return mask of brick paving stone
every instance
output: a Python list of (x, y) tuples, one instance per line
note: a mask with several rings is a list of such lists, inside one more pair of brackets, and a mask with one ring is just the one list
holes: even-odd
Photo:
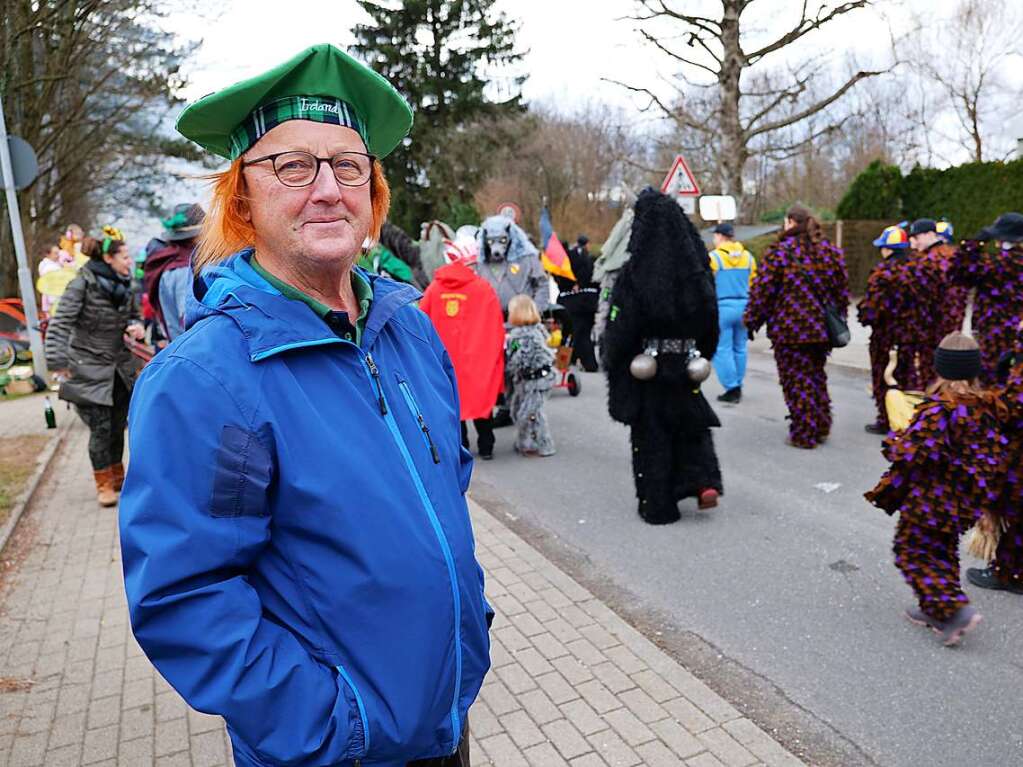
[(748, 767), (758, 761), (757, 758), (724, 730), (720, 728), (714, 728), (698, 735), (697, 738), (720, 760), (729, 767)]
[(630, 745), (634, 746), (655, 739), (656, 735), (628, 709), (622, 708), (602, 715), (603, 717), (622, 738)]
[(533, 767), (568, 767), (569, 763), (565, 761), (553, 746), (546, 742), (525, 750), (524, 754), (529, 764)]
[(537, 685), (532, 674), (528, 673), (519, 663), (515, 662), (501, 667), (495, 671), (497, 675), (504, 683), (512, 694), (517, 696), (529, 690), (535, 689)]
[(571, 767), (607, 767), (607, 762), (602, 759), (598, 754), (592, 752), (572, 760), (570, 761)]
[(559, 706), (561, 711), (570, 722), (584, 735), (591, 735), (604, 730), (610, 726), (604, 719), (599, 716), (585, 700), (578, 699)]
[(609, 729), (587, 738), (594, 748), (611, 767), (630, 767), (641, 763), (640, 757), (622, 739), (617, 733)]
[(592, 750), (592, 747), (574, 725), (566, 719), (560, 719), (546, 725), (542, 728), (544, 733), (562, 756), (567, 759), (582, 755)]
[(519, 701), (523, 707), (529, 714), (533, 721), (540, 725), (559, 719), (563, 716), (562, 712), (542, 690), (532, 690), (519, 696)]
[(678, 757), (685, 758), (692, 757), (705, 750), (705, 746), (679, 723), (673, 720), (663, 720), (650, 725), (651, 729), (657, 734), (661, 742), (667, 745)]
[(521, 750), (545, 741), (545, 736), (526, 712), (521, 709), (500, 717), (499, 720), (505, 730)]
[[(478, 767), (622, 767), (685, 764), (695, 767), (745, 767), (761, 763), (770, 767), (796, 767), (802, 763), (497, 519), (470, 502), (480, 557), (486, 571), (488, 598), (498, 611), (492, 634), (492, 667), (470, 718), (470, 745)], [(0, 765), (119, 767), (230, 767), (230, 748), (221, 719), (191, 710), (150, 664), (131, 635), (123, 589), (116, 514), (96, 507), (87, 457), (84, 428), (70, 428), (29, 513), (34, 537), (22, 562), (10, 573), (0, 606), (0, 676), (35, 680), (32, 691), (14, 691), (0, 696)], [(34, 411), (20, 419), (25, 428), (38, 429)], [(11, 427), (0, 417), (0, 437)]]

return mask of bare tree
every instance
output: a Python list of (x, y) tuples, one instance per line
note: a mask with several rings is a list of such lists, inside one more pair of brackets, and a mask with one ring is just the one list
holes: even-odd
[(779, 137), (788, 128), (798, 125), (832, 106), (862, 80), (881, 74), (882, 70), (857, 70), (826, 93), (809, 95), (822, 63), (815, 58), (789, 67), (784, 76), (753, 78), (750, 69), (793, 45), (835, 19), (871, 5), (872, 0), (850, 0), (834, 2), (797, 2), (798, 14), (769, 42), (754, 44), (748, 40), (751, 32), (759, 32), (745, 14), (754, 6), (759, 9), (764, 5), (756, 0), (714, 0), (720, 7), (720, 16), (693, 15), (691, 0), (637, 0), (637, 14), (629, 18), (639, 22), (642, 38), (671, 59), (680, 70), (678, 78), (671, 81), (678, 96), (666, 101), (650, 87), (624, 83), (617, 84), (650, 97), (650, 105), (675, 123), (683, 132), (696, 134), (705, 140), (720, 141), (717, 172), (722, 192), (734, 195), (742, 208), (744, 170), (750, 157), (766, 151), (783, 156), (838, 129), (836, 124), (824, 122), (814, 132), (802, 134), (795, 143)]
[(619, 216), (625, 190), (634, 190), (657, 177), (656, 161), (647, 155), (650, 148), (625, 126), (622, 115), (597, 104), (589, 104), (571, 113), (534, 106), (529, 115), (514, 121), (512, 128), (520, 137), (507, 151), (492, 154), (486, 161), (487, 178), (474, 197), (477, 208), (484, 216), (494, 212), (502, 202), (514, 201), (522, 208), (525, 228), (535, 234), (541, 206), (546, 199), (556, 229), (562, 236), (569, 237), (583, 231), (600, 242)]
[[(913, 62), (919, 74), (941, 91), (943, 99), (954, 112), (958, 125), (958, 135), (950, 138), (970, 154), (973, 161), (980, 162), (994, 154), (997, 159), (1003, 159), (1013, 147), (1007, 146), (1000, 152), (992, 152), (992, 123), (1008, 115), (1008, 110), (1016, 108), (1014, 94), (1004, 77), (1008, 62), (1023, 56), (1023, 19), (1017, 0), (960, 0), (951, 16), (936, 21), (931, 13), (916, 18), (912, 34), (926, 36), (934, 41), (935, 49)], [(949, 30), (949, 35), (939, 34), (942, 28)], [(941, 138), (940, 127), (931, 125)]]
[[(174, 94), (184, 85), (179, 68), (194, 47), (163, 31), (163, 18), (169, 10), (190, 6), (191, 0), (0, 0), (0, 87), (9, 131), (27, 140), (38, 153), (40, 172), (34, 183), (18, 194), (24, 229), (32, 253), (72, 221), (89, 228), (99, 206), (119, 197), (122, 204), (142, 206), (164, 175), (163, 161), (167, 155), (199, 156), (166, 129), (169, 113), (179, 105)], [(6, 213), (0, 224), (0, 296), (14, 292), (16, 272)]]

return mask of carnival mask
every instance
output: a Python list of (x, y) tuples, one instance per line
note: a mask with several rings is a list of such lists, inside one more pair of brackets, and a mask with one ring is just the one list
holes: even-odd
[(486, 232), (485, 238), (490, 261), (498, 262), (502, 262), (506, 260), (508, 253), (510, 241), (509, 231), (504, 230), (499, 232)]

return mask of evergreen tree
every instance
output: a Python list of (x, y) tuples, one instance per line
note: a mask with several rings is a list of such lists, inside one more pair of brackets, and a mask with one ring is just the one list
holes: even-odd
[(510, 76), (498, 81), (495, 77), (521, 60), (523, 53), (516, 49), (517, 24), (493, 8), (496, 0), (407, 0), (401, 4), (358, 0), (373, 23), (356, 26), (354, 51), (389, 81), (408, 99), (416, 116), (410, 139), (401, 145), (385, 160), (393, 194), (391, 219), (407, 231), (417, 232), (422, 221), (440, 217), (455, 225), (476, 218), (471, 201), (485, 171), (485, 164), (465, 162), (465, 157), (479, 157), (492, 137), (479, 124), (522, 111), (521, 86), (525, 77)]

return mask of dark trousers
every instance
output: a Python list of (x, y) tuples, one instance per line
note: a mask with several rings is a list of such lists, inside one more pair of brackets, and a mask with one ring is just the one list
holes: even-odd
[(408, 763), (407, 767), (470, 767), (470, 759), (468, 731), (466, 730), (463, 734), (456, 753), (448, 757), (444, 757), (414, 761)]
[[(492, 454), (495, 441), (492, 418), (487, 418), (473, 419), (477, 435), (477, 445), (479, 454), (484, 455)], [(462, 445), (468, 449), (470, 448), (467, 421), (461, 421), (461, 433)]]
[(124, 447), (124, 437), (130, 400), (130, 391), (115, 372), (112, 406), (98, 405), (75, 405), (76, 411), (90, 431), (88, 447), (91, 464), (95, 472), (122, 462)]
[(710, 429), (692, 430), (673, 428), (658, 414), (645, 414), (631, 427), (632, 461), (639, 515), (649, 524), (667, 524), (681, 518), (676, 503), (684, 498), (697, 496), (700, 491), (711, 488), (722, 492), (723, 488), (719, 466)]
[(933, 619), (941, 621), (947, 620), (960, 608), (969, 604), (969, 600), (961, 588), (959, 558), (959, 535), (954, 532), (945, 532), (917, 524), (901, 515), (896, 527), (893, 545), (896, 566), (916, 595), (921, 610)]
[(825, 439), (831, 431), (832, 418), (825, 366), (829, 349), (826, 344), (815, 344), (797, 345), (779, 344), (773, 348), (784, 398), (789, 411), (791, 442), (802, 447), (814, 447)]
[(595, 372), (598, 368), (591, 336), (594, 323), (594, 313), (590, 312), (583, 313), (570, 313), (570, 329), (573, 349), (572, 362), (579, 361), (586, 372)]

